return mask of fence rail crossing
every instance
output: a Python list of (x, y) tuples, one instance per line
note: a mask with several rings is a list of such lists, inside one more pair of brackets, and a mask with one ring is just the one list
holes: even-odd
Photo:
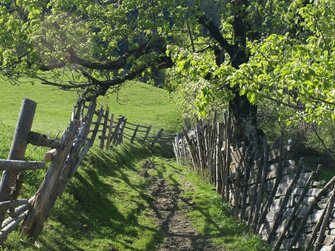
[[(151, 134), (152, 127), (128, 122), (124, 116), (116, 117), (106, 109), (98, 108), (96, 100), (89, 102), (79, 99), (73, 109), (69, 126), (64, 132), (60, 139), (51, 139), (47, 136), (31, 130), (37, 104), (33, 100), (25, 99), (22, 104), (11, 149), (7, 160), (0, 159), (0, 170), (4, 171), (2, 177), (0, 185), (0, 245), (5, 241), (9, 233), (16, 229), (21, 222), (21, 232), (35, 240), (42, 230), (44, 222), (46, 221), (55, 202), (62, 193), (97, 138), (101, 149), (108, 149), (113, 145), (123, 144), (125, 138), (132, 143), (138, 142), (152, 146), (157, 143), (170, 143), (176, 135), (163, 135), (163, 129), (159, 130), (157, 134)], [(28, 199), (19, 197), (21, 185), (24, 181), (24, 171), (30, 170), (46, 169), (46, 162), (50, 162), (44, 178), (37, 192)], [(43, 161), (25, 161), (25, 153), (28, 143), (37, 147), (46, 147), (51, 148), (45, 154)]]

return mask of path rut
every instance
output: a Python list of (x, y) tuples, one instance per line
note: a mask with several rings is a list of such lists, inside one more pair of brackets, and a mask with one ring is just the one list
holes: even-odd
[[(163, 178), (157, 177), (151, 177), (151, 184), (149, 188), (151, 195), (154, 199), (151, 205), (154, 212), (154, 217), (160, 225), (160, 231), (164, 237), (164, 239), (157, 251), (185, 251), (194, 250), (198, 251), (203, 250), (218, 251), (224, 249), (213, 246), (206, 237), (198, 233), (192, 224), (187, 214), (192, 208), (190, 201), (190, 199), (186, 199), (181, 197), (182, 190), (169, 185)], [(155, 164), (152, 162), (146, 162), (144, 166), (144, 173), (148, 169), (155, 168)], [(179, 203), (180, 200), (184, 200), (185, 203)]]

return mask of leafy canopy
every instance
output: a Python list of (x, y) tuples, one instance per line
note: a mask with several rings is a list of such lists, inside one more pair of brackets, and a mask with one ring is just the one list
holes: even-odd
[[(335, 3), (328, 0), (253, 0), (247, 1), (189, 0), (185, 1), (177, 0), (168, 1), (160, 0), (145, 1), (135, 0), (96, 0), (92, 1), (80, 0), (48, 0), (44, 1), (30, 0), (3, 0), (0, 4), (0, 70), (2, 74), (13, 80), (23, 75), (41, 79), (43, 83), (59, 86), (64, 89), (84, 89), (92, 95), (104, 95), (111, 87), (118, 86), (127, 80), (165, 68), (172, 67), (173, 63), (183, 79), (182, 83), (201, 83), (197, 99), (197, 104), (200, 111), (204, 111), (213, 104), (226, 103), (237, 95), (246, 96), (252, 104), (261, 105), (266, 100), (274, 101), (281, 107), (295, 109), (297, 116), (311, 122), (318, 122), (330, 118), (335, 119), (334, 110), (334, 34)], [(242, 50), (245, 54), (245, 59), (239, 64), (232, 64)], [(215, 51), (218, 46), (223, 51), (221, 64), (217, 63), (217, 55)], [(236, 20), (243, 20), (244, 30), (236, 30)], [(219, 37), (209, 31), (211, 27), (217, 29)]]

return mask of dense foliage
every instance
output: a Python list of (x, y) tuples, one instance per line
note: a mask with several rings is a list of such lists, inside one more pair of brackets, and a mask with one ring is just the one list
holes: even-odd
[[(172, 82), (169, 86), (170, 90), (179, 91), (182, 103), (190, 105), (187, 112), (195, 108), (204, 113), (211, 107), (226, 104), (232, 109), (234, 117), (239, 124), (245, 124), (248, 118), (257, 116), (256, 109), (270, 101), (276, 104), (282, 118), (304, 119), (309, 122), (320, 123), (335, 118), (333, 111), (335, 103), (333, 82), (334, 74), (334, 40), (335, 4), (328, 0), (236, 0), (232, 1), (202, 0), (174, 1), (152, 0), (148, 1), (130, 0), (63, 1), (55, 0), (40, 1), (32, 0), (2, 0), (0, 4), (0, 51), (1, 73), (14, 81), (20, 76), (24, 75), (41, 79), (43, 83), (57, 86), (64, 89), (86, 89), (86, 95), (103, 95), (112, 87), (119, 86), (124, 82), (161, 69), (177, 66), (166, 76), (173, 75)], [(191, 89), (191, 95), (186, 94)], [(193, 97), (188, 102), (187, 97)]]

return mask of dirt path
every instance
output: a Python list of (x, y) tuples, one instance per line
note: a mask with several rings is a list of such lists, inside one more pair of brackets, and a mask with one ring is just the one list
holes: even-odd
[[(160, 225), (160, 230), (164, 236), (164, 240), (158, 250), (161, 251), (170, 251), (203, 250), (218, 251), (223, 249), (216, 247), (209, 243), (205, 237), (198, 233), (192, 225), (187, 215), (191, 208), (191, 203), (183, 203), (183, 206), (178, 205), (181, 199), (180, 195), (182, 191), (167, 184), (164, 179), (157, 177), (151, 177), (151, 185), (149, 190), (153, 198), (155, 199), (152, 204), (152, 208), (155, 212), (154, 216)], [(144, 170), (155, 168), (154, 162), (147, 162), (144, 166)]]

